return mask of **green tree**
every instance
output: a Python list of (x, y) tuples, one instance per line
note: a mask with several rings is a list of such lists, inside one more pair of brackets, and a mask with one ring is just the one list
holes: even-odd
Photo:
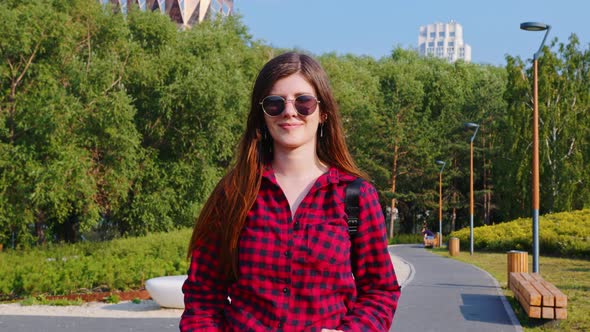
[[(556, 212), (582, 208), (587, 205), (590, 197), (587, 188), (588, 170), (584, 166), (588, 160), (588, 121), (587, 117), (589, 80), (589, 58), (588, 51), (579, 50), (579, 42), (576, 36), (572, 35), (567, 44), (560, 43), (556, 53), (550, 51), (558, 45), (555, 39), (549, 47), (545, 47), (539, 61), (540, 165), (541, 193), (541, 213)], [(525, 65), (519, 58), (507, 57), (508, 84), (505, 98), (508, 104), (508, 112), (505, 118), (507, 131), (502, 140), (502, 145), (506, 147), (503, 157), (504, 165), (516, 170), (513, 172), (497, 171), (497, 179), (502, 191), (511, 192), (514, 201), (505, 200), (503, 204), (510, 212), (509, 217), (529, 215), (531, 203), (530, 185), (532, 121), (532, 89), (533, 75), (532, 68), (525, 69)]]
[[(192, 225), (200, 207), (231, 161), (234, 157), (234, 149), (242, 132), (249, 107), (250, 88), (258, 70), (268, 58), (264, 56), (266, 49), (251, 41), (243, 25), (235, 18), (202, 23), (187, 31), (177, 32), (175, 26), (164, 16), (154, 13), (137, 12), (130, 15), (130, 28), (135, 42), (141, 46), (138, 52), (140, 59), (130, 70), (130, 74), (125, 83), (128, 92), (134, 96), (134, 104), (137, 110), (135, 123), (142, 136), (142, 146), (147, 152), (141, 162), (141, 171), (133, 182), (125, 208), (117, 219), (119, 230), (123, 233), (137, 234), (152, 231), (168, 230), (176, 227)], [(167, 39), (152, 34), (154, 26), (163, 31)]]
[(0, 102), (3, 119), (2, 143), (7, 145), (1, 150), (11, 155), (2, 171), (4, 193), (3, 200), (18, 204), (6, 204), (9, 208), (3, 211), (4, 232), (18, 233), (20, 243), (27, 243), (30, 225), (34, 225), (36, 238), (42, 243), (45, 239), (47, 230), (59, 239), (75, 240), (77, 231), (90, 229), (97, 223), (99, 213), (107, 216), (126, 194), (129, 178), (134, 169), (135, 150), (139, 143), (133, 122), (133, 109), (121, 83), (126, 61), (129, 57), (124, 21), (121, 15), (114, 15), (102, 10), (98, 3), (83, 1), (38, 1), (5, 3), (2, 9), (3, 34), (1, 47), (3, 96)]

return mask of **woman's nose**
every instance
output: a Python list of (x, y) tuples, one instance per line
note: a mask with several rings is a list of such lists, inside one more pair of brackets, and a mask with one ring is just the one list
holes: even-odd
[(286, 115), (293, 116), (291, 115), (296, 115), (297, 113), (295, 106), (295, 99), (286, 99), (285, 102), (285, 110), (283, 113)]

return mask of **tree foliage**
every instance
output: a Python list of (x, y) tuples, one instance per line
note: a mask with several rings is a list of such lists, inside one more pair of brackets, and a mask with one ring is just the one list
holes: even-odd
[[(264, 63), (282, 51), (253, 40), (238, 16), (206, 22), (182, 31), (163, 14), (133, 10), (125, 15), (107, 10), (92, 0), (0, 1), (0, 243), (25, 246), (48, 241), (77, 241), (84, 237), (100, 239), (161, 231), (190, 226), (207, 196), (233, 159), (237, 142), (243, 130), (253, 81)], [(438, 225), (438, 159), (447, 162), (443, 175), (444, 232), (469, 224), (469, 139), (472, 133), (463, 130), (464, 121), (481, 124), (475, 142), (475, 225), (496, 223), (530, 214), (532, 85), (532, 67), (529, 61), (507, 55), (505, 68), (420, 57), (413, 51), (398, 48), (382, 60), (364, 56), (325, 54), (317, 57), (327, 71), (342, 112), (348, 144), (359, 166), (369, 174), (381, 194), (382, 205), (398, 207), (402, 232), (412, 232), (424, 222)], [(566, 211), (590, 206), (589, 164), (590, 50), (582, 48), (575, 34), (566, 43), (552, 42), (539, 59), (539, 107), (541, 122), (541, 213)]]
[[(589, 130), (588, 125), (590, 104), (589, 100), (590, 92), (590, 50), (580, 50), (578, 38), (573, 33), (567, 44), (559, 43), (555, 39), (538, 60), (539, 102), (539, 131), (541, 206), (541, 213), (567, 211), (587, 207), (590, 202), (587, 165), (590, 157), (588, 146)], [(508, 84), (505, 92), (508, 109), (504, 121), (500, 145), (505, 147), (500, 158), (503, 162), (503, 166), (514, 171), (508, 172), (497, 170), (498, 191), (504, 195), (511, 195), (514, 202), (504, 201), (509, 216), (524, 216), (531, 205), (530, 185), (531, 181), (532, 121), (533, 98), (532, 93), (533, 73), (532, 66), (527, 67), (520, 58), (507, 57)], [(552, 48), (557, 48), (557, 52), (551, 52)]]

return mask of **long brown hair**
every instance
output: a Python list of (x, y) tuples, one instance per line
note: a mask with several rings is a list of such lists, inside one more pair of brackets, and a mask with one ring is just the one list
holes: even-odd
[(219, 182), (206, 202), (195, 224), (189, 246), (188, 256), (205, 241), (215, 241), (219, 243), (219, 257), (221, 267), (226, 278), (230, 280), (238, 278), (238, 255), (237, 250), (239, 237), (244, 226), (248, 212), (256, 199), (261, 183), (263, 166), (273, 161), (272, 140), (265, 126), (264, 116), (259, 102), (267, 95), (278, 80), (299, 72), (313, 87), (320, 102), (320, 110), (323, 121), (323, 135), (317, 139), (317, 155), (321, 162), (354, 175), (366, 178), (365, 174), (356, 166), (346, 146), (339, 110), (333, 96), (327, 75), (317, 61), (307, 55), (293, 52), (288, 52), (271, 59), (261, 70), (255, 82), (251, 98), (251, 104), (245, 132), (239, 144), (235, 164)]

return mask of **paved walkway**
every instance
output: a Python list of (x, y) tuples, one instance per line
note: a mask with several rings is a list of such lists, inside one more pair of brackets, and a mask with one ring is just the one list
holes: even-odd
[(75, 332), (128, 332), (147, 332), (170, 331), (178, 331), (179, 318), (108, 318), (86, 317), (52, 316), (24, 316), (16, 315), (6, 316), (0, 315), (0, 331), (13, 332)]
[(400, 270), (410, 269), (408, 276), (402, 283), (402, 293), (391, 331), (401, 332), (414, 331), (420, 331), (424, 332), (433, 331), (442, 332), (447, 331), (460, 332), (464, 331), (491, 332), (512, 331), (521, 332), (522, 329), (512, 309), (502, 293), (496, 280), (490, 276), (487, 272), (468, 264), (434, 254), (420, 245), (398, 245), (390, 247), (389, 251), (404, 262), (400, 265)]

